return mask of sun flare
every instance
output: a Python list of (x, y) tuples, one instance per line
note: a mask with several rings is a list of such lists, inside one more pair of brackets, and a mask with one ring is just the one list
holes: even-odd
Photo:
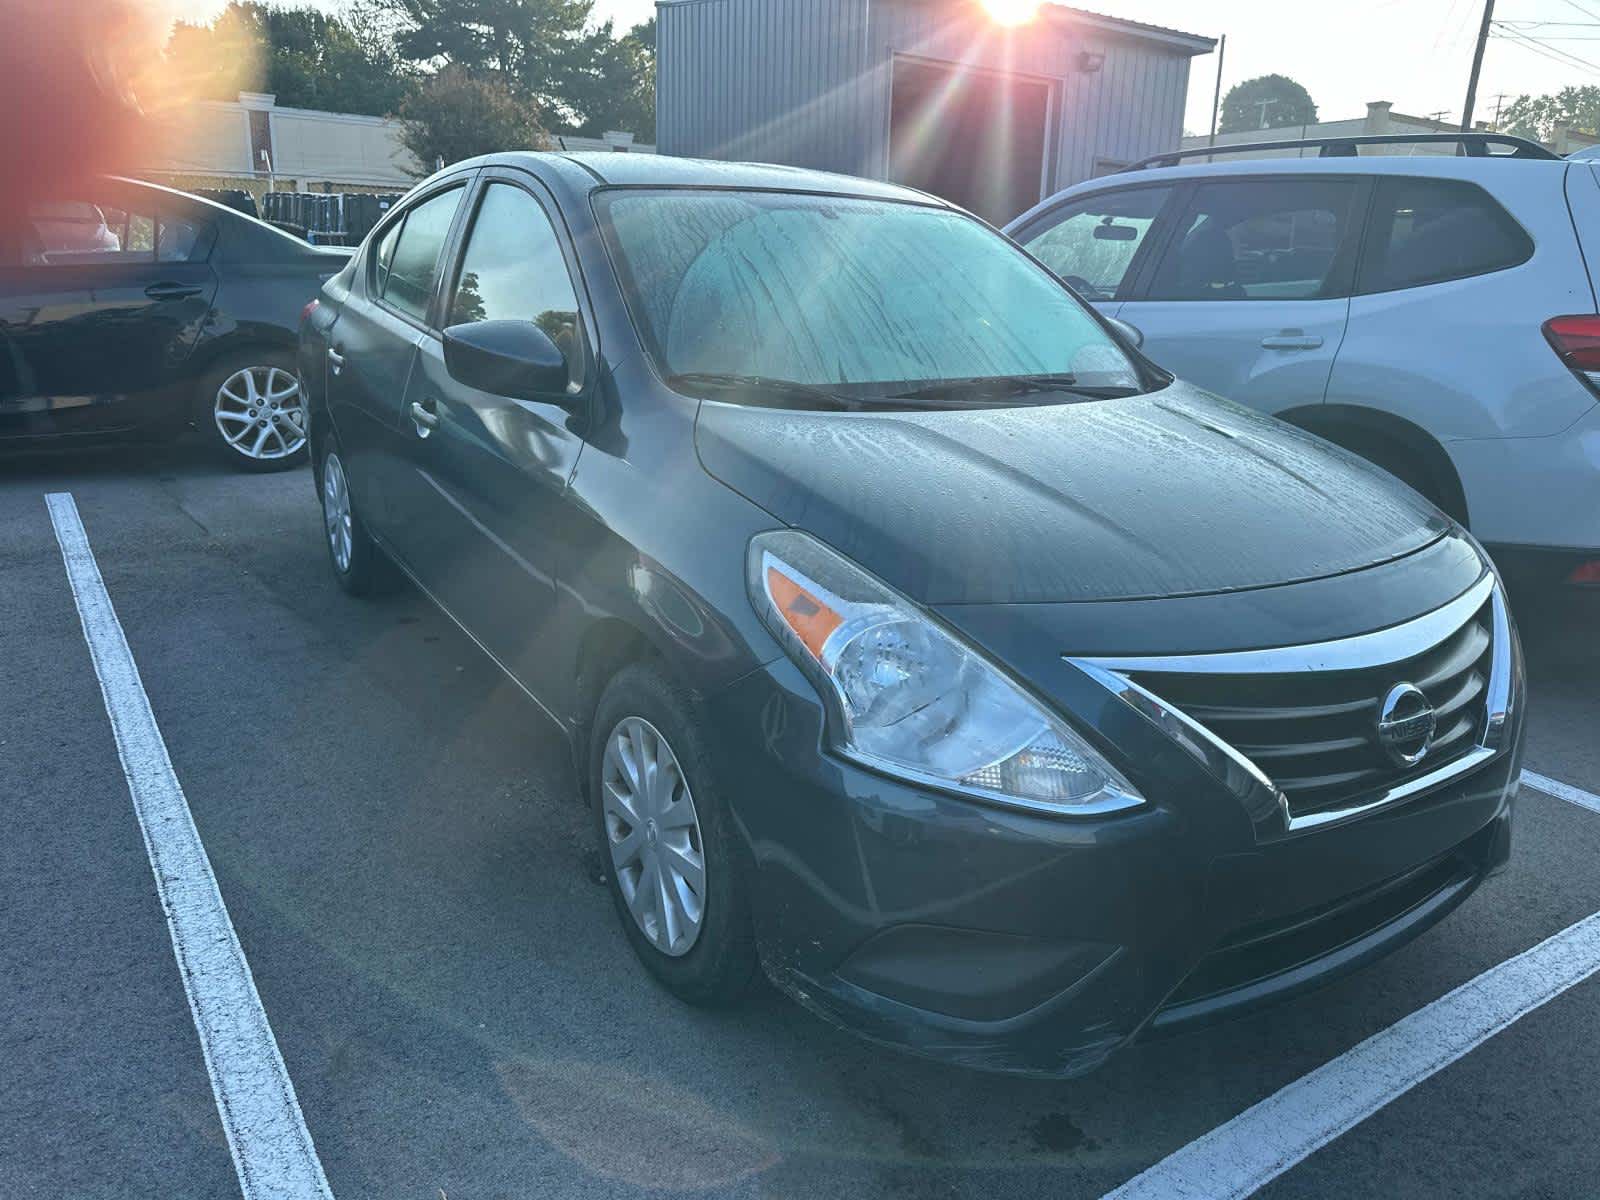
[(982, 0), (983, 6), (991, 20), (999, 24), (1009, 26), (1020, 25), (1032, 20), (1037, 14), (1041, 0)]

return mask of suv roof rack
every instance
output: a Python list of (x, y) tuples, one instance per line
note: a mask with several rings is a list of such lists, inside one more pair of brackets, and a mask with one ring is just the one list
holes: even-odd
[(1361, 145), (1436, 143), (1456, 144), (1459, 154), (1476, 157), (1491, 157), (1490, 146), (1508, 146), (1512, 151), (1492, 156), (1520, 159), (1557, 160), (1561, 157), (1535, 142), (1518, 136), (1474, 131), (1451, 133), (1357, 135), (1226, 144), (1170, 151), (1145, 158), (1124, 169), (1130, 171), (1166, 166), (1177, 166), (1184, 159), (1270, 150), (1317, 147), (1319, 151), (1318, 157), (1355, 157)]

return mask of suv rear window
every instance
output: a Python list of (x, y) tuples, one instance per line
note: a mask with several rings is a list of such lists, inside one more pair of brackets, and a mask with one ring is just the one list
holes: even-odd
[(1503, 270), (1526, 261), (1533, 254), (1533, 241), (1511, 216), (1478, 185), (1458, 180), (1391, 177), (1378, 180), (1371, 224), (1358, 289), (1367, 293), (1394, 290)]

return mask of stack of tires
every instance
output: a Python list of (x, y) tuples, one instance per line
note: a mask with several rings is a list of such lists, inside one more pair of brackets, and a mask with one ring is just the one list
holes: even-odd
[(399, 194), (271, 192), (263, 196), (261, 216), (267, 221), (315, 244), (326, 245), (357, 245), (399, 198)]

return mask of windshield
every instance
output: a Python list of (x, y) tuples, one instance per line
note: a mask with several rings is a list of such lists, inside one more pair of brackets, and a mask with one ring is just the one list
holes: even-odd
[(1076, 388), (1138, 390), (1141, 379), (1132, 361), (1072, 295), (1004, 238), (966, 215), (927, 206), (821, 195), (703, 190), (601, 192), (599, 211), (634, 321), (664, 376), (733, 376), (888, 394), (937, 382), (1049, 377)]

